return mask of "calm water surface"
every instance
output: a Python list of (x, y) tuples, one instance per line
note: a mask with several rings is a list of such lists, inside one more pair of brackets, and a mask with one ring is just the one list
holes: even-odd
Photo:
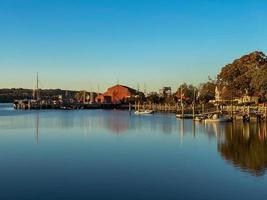
[(267, 199), (267, 177), (266, 173), (267, 161), (267, 129), (266, 125), (234, 123), (224, 124), (208, 124), (194, 123), (190, 120), (177, 120), (174, 115), (160, 114), (149, 116), (136, 116), (124, 111), (84, 110), (70, 111), (13, 111), (11, 105), (0, 104), (0, 199), (6, 200), (11, 199), (44, 200), (55, 199), (95, 199), (124, 199), (161, 199), (165, 200), (172, 199), (255, 199)]

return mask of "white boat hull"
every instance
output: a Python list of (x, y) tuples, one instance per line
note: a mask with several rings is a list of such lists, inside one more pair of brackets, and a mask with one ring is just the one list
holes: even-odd
[(152, 114), (155, 112), (152, 110), (147, 110), (143, 111), (136, 111), (135, 114), (138, 115), (147, 115)]
[(207, 123), (210, 122), (231, 122), (232, 121), (231, 118), (220, 118), (218, 119), (205, 119), (205, 123), (206, 121)]

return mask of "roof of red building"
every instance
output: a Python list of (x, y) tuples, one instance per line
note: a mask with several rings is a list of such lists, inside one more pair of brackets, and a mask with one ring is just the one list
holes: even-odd
[(117, 85), (111, 87), (107, 89), (107, 91), (102, 94), (101, 94), (96, 98), (101, 98), (106, 97), (108, 96), (113, 98), (113, 101), (116, 101), (125, 98), (126, 96), (129, 97), (133, 95), (140, 95), (140, 92), (134, 89), (127, 86), (117, 84)]
[(117, 87), (122, 87), (128, 89), (130, 93), (137, 94), (138, 94), (138, 91), (134, 89), (127, 86), (116, 84), (118, 85), (113, 86), (107, 89), (110, 90), (111, 90)]

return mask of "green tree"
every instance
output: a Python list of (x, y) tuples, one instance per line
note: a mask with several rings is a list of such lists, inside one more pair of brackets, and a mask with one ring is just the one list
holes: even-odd
[(240, 96), (244, 94), (246, 90), (247, 91), (249, 95), (254, 95), (258, 93), (259, 92), (257, 86), (255, 89), (255, 84), (252, 84), (252, 82), (257, 82), (257, 77), (255, 77), (255, 73), (259, 70), (262, 72), (261, 70), (266, 71), (265, 67), (267, 63), (267, 57), (263, 54), (265, 53), (256, 51), (235, 60), (234, 62), (223, 67), (217, 77), (217, 83), (219, 84), (220, 88), (227, 87), (227, 90), (231, 91), (231, 93), (235, 96)]
[(187, 85), (189, 84), (184, 83), (180, 85), (177, 90), (175, 94), (176, 99), (179, 101), (181, 100), (181, 97), (185, 102), (190, 103), (192, 103), (193, 102), (195, 97), (197, 93), (197, 91), (196, 87), (195, 87), (191, 84)]
[(254, 92), (255, 95), (259, 95), (267, 99), (267, 63), (265, 66), (261, 68), (256, 70), (253, 74), (253, 77), (251, 81), (251, 87), (253, 88)]
[(215, 92), (216, 84), (214, 80), (209, 79), (207, 82), (200, 84), (199, 88), (198, 97), (197, 96), (198, 101), (206, 103), (210, 101), (210, 100), (214, 100), (215, 98)]

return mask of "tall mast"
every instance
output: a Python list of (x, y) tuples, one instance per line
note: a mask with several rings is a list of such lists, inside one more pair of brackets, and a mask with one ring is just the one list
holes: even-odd
[(33, 87), (32, 95), (32, 99), (35, 100), (35, 87)]
[(180, 97), (181, 107), (183, 104), (182, 95), (183, 89), (181, 84), (180, 91)]
[(37, 85), (36, 93), (36, 97), (38, 101), (39, 99), (39, 81), (38, 72), (37, 74), (37, 84), (36, 87)]

